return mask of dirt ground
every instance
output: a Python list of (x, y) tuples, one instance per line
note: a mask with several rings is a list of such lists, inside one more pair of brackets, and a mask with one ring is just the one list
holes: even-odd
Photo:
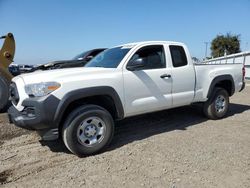
[(224, 119), (215, 121), (204, 118), (196, 107), (185, 107), (127, 119), (116, 123), (116, 131), (114, 139), (107, 151), (101, 154), (84, 158), (79, 158), (69, 153), (61, 141), (51, 142), (44, 142), (33, 132), (17, 128), (13, 125), (8, 123), (6, 114), (0, 114), (0, 187), (117, 187), (169, 187), (173, 188), (205, 187), (246, 187), (250, 188), (250, 83), (245, 90), (232, 97), (229, 115)]

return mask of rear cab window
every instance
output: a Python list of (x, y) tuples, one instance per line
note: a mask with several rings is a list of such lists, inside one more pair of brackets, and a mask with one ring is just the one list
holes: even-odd
[(182, 46), (174, 45), (170, 45), (169, 47), (172, 60), (173, 66), (174, 67), (179, 67), (186, 66), (188, 64), (187, 59), (187, 58), (184, 48)]

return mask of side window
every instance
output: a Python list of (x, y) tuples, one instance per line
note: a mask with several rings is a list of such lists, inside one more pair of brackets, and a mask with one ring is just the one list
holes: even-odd
[(133, 55), (128, 64), (129, 65), (134, 61), (140, 58), (142, 58), (145, 62), (146, 65), (142, 68), (139, 70), (150, 69), (154, 69), (165, 68), (166, 66), (166, 64), (164, 52), (164, 47), (161, 45), (151, 45), (153, 46), (149, 46), (143, 47), (140, 49)]
[(187, 58), (184, 50), (182, 46), (179, 46), (171, 45), (169, 46), (172, 60), (173, 64), (173, 67), (179, 67), (187, 65)]

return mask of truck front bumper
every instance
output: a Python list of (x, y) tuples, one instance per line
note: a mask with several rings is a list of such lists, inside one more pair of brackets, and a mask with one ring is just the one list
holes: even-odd
[(21, 111), (19, 111), (13, 106), (11, 106), (8, 111), (9, 121), (19, 127), (30, 130), (35, 130), (39, 132), (42, 137), (50, 132), (54, 134), (57, 132), (58, 134), (58, 122), (55, 122), (54, 118), (58, 105), (60, 101), (55, 97), (52, 95), (49, 96), (36, 98), (29, 98), (24, 100), (22, 104), (25, 108)]

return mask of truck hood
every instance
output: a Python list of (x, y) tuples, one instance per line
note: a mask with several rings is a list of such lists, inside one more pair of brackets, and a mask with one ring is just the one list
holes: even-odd
[(53, 70), (38, 71), (30, 73), (20, 75), (12, 79), (14, 81), (21, 78), (24, 82), (26, 84), (39, 83), (44, 82), (59, 81), (57, 82), (68, 80), (77, 79), (77, 77), (81, 78), (86, 77), (86, 80), (91, 74), (91, 77), (95, 76), (100, 77), (100, 75), (105, 75), (110, 74), (116, 70), (118, 69), (109, 68), (93, 67), (80, 67), (78, 68), (57, 69)]

